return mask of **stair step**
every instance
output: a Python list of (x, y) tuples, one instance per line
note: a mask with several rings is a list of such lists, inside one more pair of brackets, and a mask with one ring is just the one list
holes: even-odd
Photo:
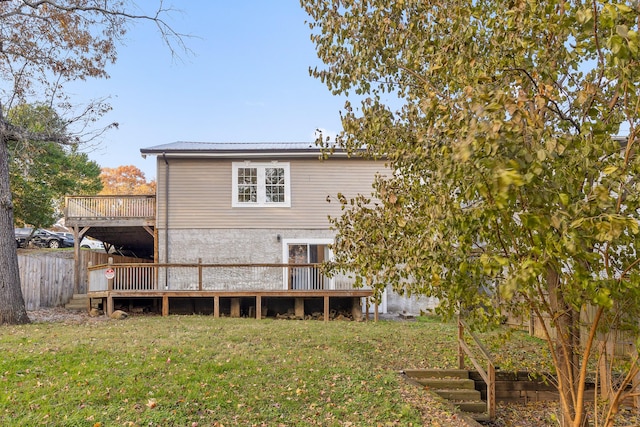
[(484, 423), (488, 423), (492, 421), (493, 421), (490, 416), (486, 413), (468, 413), (469, 416), (474, 420), (478, 422)]
[(456, 369), (417, 369), (415, 370), (404, 370), (403, 373), (411, 380), (415, 383), (422, 385), (424, 388), (446, 400), (469, 418), (479, 422), (488, 422), (492, 420), (487, 413), (487, 403), (481, 400), (481, 392), (475, 389), (475, 381), (469, 378), (469, 371)]
[(403, 371), (405, 375), (413, 379), (424, 378), (452, 378), (469, 379), (469, 373), (467, 370), (455, 369), (409, 369)]
[(82, 306), (87, 307), (88, 305), (88, 301), (75, 301), (73, 300), (64, 305), (67, 306)]
[(461, 411), (469, 413), (483, 413), (487, 411), (487, 402), (480, 400), (475, 401), (462, 401), (458, 402), (452, 401), (451, 402), (454, 406), (458, 407)]
[(433, 389), (462, 389), (475, 390), (475, 381), (470, 379), (452, 378), (413, 378), (415, 381), (424, 386)]
[(66, 310), (78, 311), (82, 311), (87, 310), (89, 302), (88, 295), (86, 294), (73, 294), (72, 298), (65, 306)]
[(433, 392), (437, 394), (443, 398), (448, 400), (465, 401), (475, 401), (480, 400), (481, 396), (481, 392), (477, 390), (459, 389), (434, 389)]

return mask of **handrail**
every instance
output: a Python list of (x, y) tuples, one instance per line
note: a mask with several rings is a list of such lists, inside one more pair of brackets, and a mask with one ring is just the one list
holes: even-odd
[[(491, 356), (480, 340), (470, 329), (466, 322), (458, 315), (458, 361), (459, 369), (464, 369), (465, 363), (464, 364), (465, 354), (468, 356), (472, 363), (479, 373), (487, 386), (487, 412), (490, 419), (494, 421), (496, 413), (496, 395), (495, 388), (496, 384), (495, 365)], [(483, 357), (487, 363), (487, 370), (485, 371), (479, 362), (475, 359), (473, 354), (466, 342), (464, 336), (466, 327), (475, 344)]]
[[(213, 264), (200, 262), (194, 263), (131, 263), (115, 264), (111, 263), (89, 266), (88, 292), (98, 292), (115, 290), (122, 291), (153, 291), (170, 290), (209, 291), (230, 289), (273, 290), (334, 290), (339, 291), (354, 290), (354, 279), (348, 275), (326, 276), (322, 264), (310, 263), (298, 264), (264, 263)], [(105, 273), (107, 269), (112, 269), (113, 279), (108, 279)], [(112, 289), (108, 288), (108, 280), (112, 282)]]
[(93, 218), (97, 219), (112, 218), (154, 218), (156, 213), (156, 199), (155, 195), (103, 195), (99, 196), (65, 196), (65, 218)]
[(143, 267), (192, 267), (196, 268), (203, 267), (218, 268), (237, 267), (275, 267), (280, 268), (311, 267), (315, 267), (319, 268), (323, 265), (320, 263), (120, 263), (114, 264), (105, 263), (88, 266), (88, 270), (98, 270), (107, 267), (117, 268), (136, 267), (140, 266)]

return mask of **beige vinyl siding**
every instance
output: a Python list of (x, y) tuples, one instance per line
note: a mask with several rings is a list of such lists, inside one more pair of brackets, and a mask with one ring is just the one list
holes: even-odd
[[(328, 229), (329, 225), (327, 215), (336, 216), (341, 214), (340, 205), (334, 198), (339, 192), (351, 197), (359, 194), (370, 195), (374, 176), (377, 171), (384, 173), (384, 163), (358, 159), (335, 158), (324, 161), (316, 159), (256, 159), (256, 162), (269, 162), (273, 160), (290, 163), (291, 189), (291, 207), (232, 207), (232, 162), (244, 159), (195, 159), (169, 158), (169, 229), (266, 228)], [(165, 229), (165, 218), (166, 172), (164, 158), (158, 156), (158, 215), (157, 228)], [(328, 204), (326, 196), (331, 196), (334, 200)]]

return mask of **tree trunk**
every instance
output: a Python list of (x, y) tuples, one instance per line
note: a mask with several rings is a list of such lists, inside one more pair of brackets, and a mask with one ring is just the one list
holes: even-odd
[(586, 418), (584, 414), (584, 402), (577, 399), (579, 383), (579, 366), (580, 362), (579, 355), (580, 338), (579, 319), (580, 313), (575, 311), (564, 299), (558, 273), (553, 268), (549, 268), (547, 275), (547, 281), (551, 310), (555, 320), (553, 320), (557, 336), (554, 344), (556, 357), (556, 372), (558, 379), (558, 388), (563, 417), (562, 423), (563, 427), (581, 427), (586, 425)]
[(13, 206), (9, 180), (9, 158), (8, 147), (0, 129), (0, 324), (24, 324), (30, 321), (26, 312), (24, 300), (21, 289), (18, 265), (17, 250), (14, 231)]

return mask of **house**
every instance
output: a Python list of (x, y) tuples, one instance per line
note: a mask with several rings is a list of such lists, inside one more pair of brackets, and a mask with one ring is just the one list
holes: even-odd
[(331, 255), (328, 246), (333, 240), (334, 233), (329, 229), (328, 216), (339, 216), (341, 211), (340, 203), (327, 201), (339, 192), (348, 197), (361, 193), (370, 194), (375, 173), (385, 171), (384, 163), (349, 157), (342, 150), (321, 161), (322, 151), (312, 143), (251, 144), (241, 143), (205, 143), (177, 142), (141, 149), (143, 156), (155, 155), (157, 159), (157, 217), (156, 224), (158, 244), (157, 261), (167, 263), (194, 262), (201, 258), (204, 263), (321, 263)]
[[(361, 194), (370, 195), (375, 175), (388, 173), (384, 162), (355, 157), (339, 149), (325, 159), (320, 148), (312, 143), (271, 143), (265, 144), (176, 142), (140, 149), (143, 156), (155, 156), (157, 165), (157, 186), (154, 234), (154, 268), (147, 264), (138, 271), (123, 273), (120, 280), (110, 286), (97, 273), (90, 289), (97, 296), (114, 299), (132, 296), (162, 298), (163, 313), (169, 312), (169, 297), (174, 307), (181, 301), (198, 311), (204, 311), (202, 304), (218, 314), (258, 316), (293, 310), (298, 316), (321, 311), (327, 319), (328, 313), (345, 307), (357, 316), (363, 300), (374, 293), (369, 289), (353, 288), (354, 279), (348, 276), (328, 277), (322, 273), (321, 264), (332, 257), (330, 245), (335, 237), (327, 218), (341, 216), (341, 205), (334, 198), (339, 192), (348, 198)], [(381, 309), (386, 310), (386, 294)], [(198, 302), (186, 301), (194, 297)], [(397, 311), (406, 311), (400, 305)]]

